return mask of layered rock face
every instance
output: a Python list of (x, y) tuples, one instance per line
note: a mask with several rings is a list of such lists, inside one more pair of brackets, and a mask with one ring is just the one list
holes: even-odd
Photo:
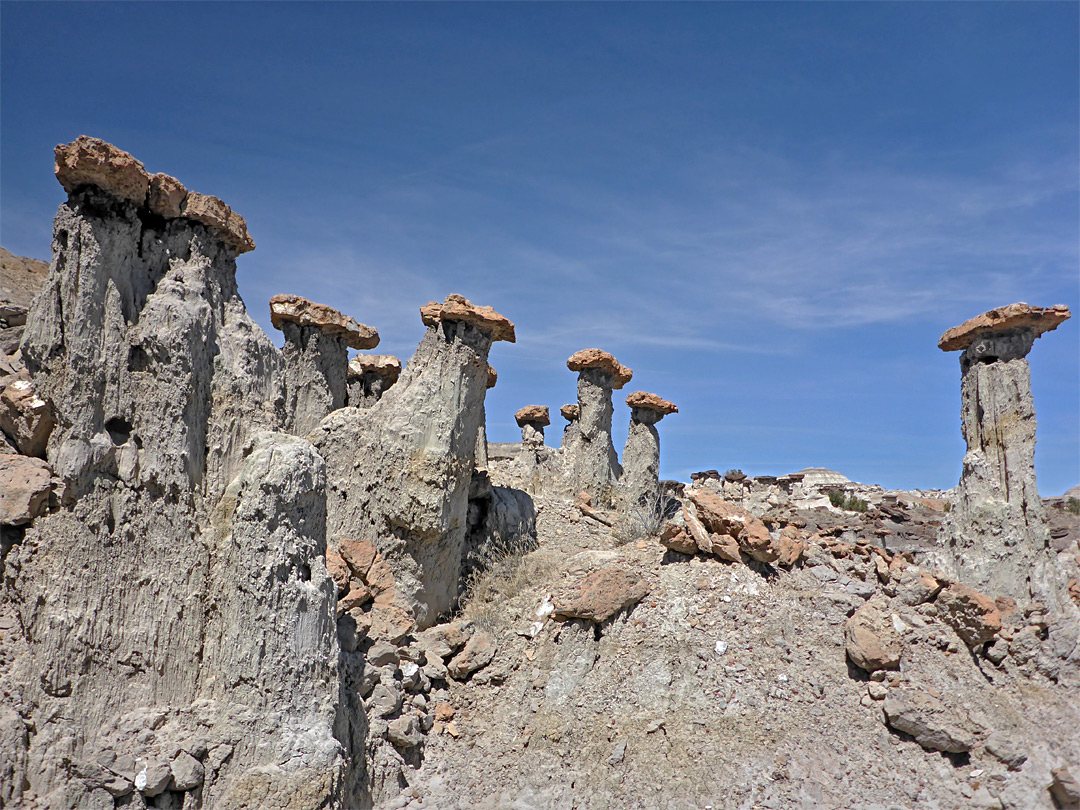
[(398, 597), (422, 628), (432, 623), (438, 615), (449, 610), (456, 600), (477, 434), (483, 418), (483, 403), (488, 380), (487, 354), (494, 339), (514, 340), (513, 324), (487, 307), (474, 306), (459, 296), (450, 296), (444, 304), (432, 303), (421, 308), (422, 318), (429, 328), (398, 382), (371, 408), (364, 411), (350, 408), (332, 413), (312, 436), (328, 465), (329, 489), (328, 533), (333, 544), (345, 536), (372, 542), (392, 567)]
[(303, 436), (312, 431), (327, 414), (346, 405), (348, 362), (348, 349), (370, 349), (378, 345), (379, 337), (377, 331), (325, 305), (315, 303), (296, 295), (275, 295), (270, 301), (271, 320), (274, 327), (283, 331), (286, 339), (283, 354), (285, 369), (286, 408), (291, 431)]
[(626, 398), (627, 405), (632, 409), (628, 436), (623, 455), (623, 471), (622, 484), (624, 496), (629, 504), (634, 504), (650, 506), (654, 505), (659, 494), (660, 445), (658, 432), (655, 426), (665, 415), (679, 412), (676, 405), (656, 395), (641, 391), (632, 393)]
[(253, 246), (242, 219), (223, 204), (148, 174), (132, 156), (98, 140), (82, 138), (57, 150), (57, 175), (71, 195), (55, 217), (52, 272), (29, 313), (21, 351), (38, 396), (51, 404), (56, 420), (44, 453), (54, 475), (51, 512), (37, 517), (5, 557), (6, 601), (17, 610), (19, 633), (7, 636), (3, 694), (20, 716), (32, 720), (32, 733), (16, 740), (22, 769), (2, 789), (15, 806), (31, 797), (49, 808), (111, 807), (135, 794), (166, 806), (318, 806), (335, 793), (342, 759), (331, 732), (337, 663), (333, 634), (333, 589), (323, 566), (323, 465), (308, 442), (272, 432), (284, 425), (281, 358), (264, 333), (249, 319), (235, 286), (235, 256)]
[(1036, 421), (1026, 357), (1038, 335), (1053, 329), (1070, 316), (1067, 307), (1043, 309), (1020, 303), (985, 313), (945, 333), (938, 344), (945, 351), (961, 350), (961, 428), (967, 447), (956, 502), (942, 536), (947, 544), (944, 562), (955, 577), (990, 594), (1010, 596), (1023, 603), (1034, 597), (1051, 606), (1061, 601), (1060, 588), (1049, 572), (1049, 537), (1044, 509), (1036, 487), (1034, 464)]
[(578, 389), (579, 414), (575, 431), (565, 433), (563, 444), (563, 458), (564, 474), (572, 491), (586, 490), (595, 503), (604, 505), (613, 503), (616, 498), (616, 485), (622, 471), (611, 437), (613, 409), (612, 402), (612, 390), (622, 388), (633, 376), (632, 370), (622, 365), (611, 355), (598, 349), (585, 349), (574, 354), (566, 361), (569, 370), (579, 372)]

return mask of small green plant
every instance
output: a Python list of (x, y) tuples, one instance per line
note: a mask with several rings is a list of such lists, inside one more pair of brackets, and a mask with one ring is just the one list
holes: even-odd
[(836, 508), (863, 513), (867, 511), (869, 507), (868, 502), (859, 498), (853, 494), (846, 494), (842, 491), (836, 490), (827, 492), (831, 504)]
[(1080, 499), (1073, 497), (1068, 497), (1065, 508), (1070, 513), (1076, 515), (1080, 515)]

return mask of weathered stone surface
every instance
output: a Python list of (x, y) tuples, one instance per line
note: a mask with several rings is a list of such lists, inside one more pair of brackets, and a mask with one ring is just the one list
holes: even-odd
[(711, 533), (700, 519), (693, 503), (684, 504), (681, 514), (688, 533), (693, 539), (697, 549), (705, 553), (712, 554), (724, 560), (731, 562), (742, 562), (742, 554), (738, 543), (734, 537), (725, 532)]
[(151, 175), (147, 200), (147, 205), (152, 212), (167, 219), (171, 219), (181, 216), (183, 205), (187, 195), (187, 190), (181, 182), (175, 178), (163, 173)]
[(994, 601), (987, 596), (963, 584), (955, 583), (940, 592), (936, 603), (940, 610), (942, 619), (953, 628), (969, 647), (975, 647), (989, 640), (1002, 629), (1001, 616)]
[(803, 555), (807, 547), (806, 542), (803, 538), (803, 533), (796, 527), (789, 524), (780, 531), (777, 543), (778, 557), (777, 562), (787, 566), (794, 565)]
[(496, 386), (498, 378), (497, 370), (488, 363), (487, 370), (487, 377), (486, 388), (490, 389)]
[(903, 650), (903, 639), (893, 626), (887, 600), (880, 593), (860, 607), (845, 621), (844, 630), (847, 655), (854, 664), (870, 672), (882, 669), (894, 669), (898, 667)]
[(407, 749), (417, 746), (424, 739), (416, 715), (410, 714), (396, 718), (388, 723), (388, 739), (396, 746)]
[(501, 341), (516, 342), (515, 331), (513, 323), (490, 307), (474, 305), (462, 296), (455, 294), (450, 294), (443, 303), (431, 302), (421, 307), (421, 319), (426, 326), (432, 327), (444, 322), (457, 322), (470, 324), (488, 336), (492, 342)]
[(673, 403), (663, 399), (655, 394), (642, 391), (637, 391), (628, 395), (626, 399), (626, 404), (632, 408), (656, 412), (662, 416), (674, 413), (678, 413), (678, 407)]
[(541, 428), (550, 424), (549, 410), (547, 406), (532, 405), (521, 408), (515, 413), (515, 420), (520, 428), (526, 425), (533, 425)]
[(592, 348), (581, 350), (572, 355), (567, 361), (568, 370), (579, 372), (589, 369), (596, 369), (611, 375), (612, 381), (611, 388), (620, 389), (633, 378), (633, 370), (619, 363), (614, 356), (599, 349)]
[(44, 457), (48, 439), (55, 423), (53, 409), (49, 403), (38, 395), (32, 382), (24, 375), (0, 379), (0, 428), (23, 455), (39, 457)]
[(884, 702), (883, 707), (887, 723), (892, 728), (910, 735), (925, 749), (954, 753), (970, 751), (978, 741), (978, 727), (964, 714), (945, 705), (942, 701), (925, 691), (917, 688), (899, 688), (890, 690)]
[(1080, 781), (1075, 777), (1067, 766), (1061, 766), (1051, 770), (1051, 780), (1050, 791), (1057, 805), (1064, 810), (1075, 810), (1080, 807)]
[(968, 349), (978, 336), (990, 333), (1012, 330), (1032, 330), (1036, 337), (1048, 331), (1052, 331), (1071, 317), (1069, 308), (1063, 304), (1045, 308), (1033, 306), (1020, 302), (990, 310), (946, 331), (938, 341), (938, 347), (944, 351), (954, 351)]
[(556, 602), (552, 616), (559, 619), (584, 619), (598, 623), (603, 623), (622, 610), (636, 604), (649, 593), (648, 585), (632, 572), (616, 568), (603, 568), (589, 574), (568, 592), (560, 596)]
[(560, 408), (560, 412), (564, 419), (570, 422), (574, 422), (580, 418), (580, 407), (576, 404), (565, 404)]
[(359, 323), (354, 319), (326, 305), (313, 302), (298, 295), (278, 294), (270, 298), (271, 324), (278, 329), (282, 329), (284, 323), (288, 322), (303, 327), (311, 327), (338, 338), (347, 346), (354, 349), (367, 350), (376, 347), (380, 340), (376, 329)]
[(203, 783), (205, 773), (202, 764), (188, 753), (181, 751), (169, 765), (172, 778), (172, 788), (179, 791), (187, 791), (195, 789)]
[(248, 232), (245, 220), (220, 199), (214, 196), (188, 191), (182, 207), (182, 216), (205, 225), (219, 238), (238, 255), (255, 250), (255, 243)]
[(697, 509), (699, 518), (709, 532), (722, 535), (726, 534), (735, 538), (741, 550), (754, 559), (763, 562), (774, 562), (780, 557), (780, 550), (774, 542), (767, 527), (750, 512), (724, 500), (711, 491), (703, 489), (693, 489), (688, 493), (688, 497)]
[(22, 525), (47, 512), (52, 484), (52, 478), (48, 465), (40, 459), (11, 454), (0, 454), (0, 525)]
[(348, 368), (350, 375), (361, 376), (367, 374), (375, 374), (384, 381), (386, 389), (398, 381), (402, 368), (400, 359), (391, 355), (374, 355), (358, 354), (350, 360)]
[(487, 631), (478, 631), (473, 634), (466, 643), (461, 651), (451, 659), (447, 665), (448, 672), (455, 680), (463, 680), (476, 671), (488, 665), (494, 657), (496, 650), (495, 642)]
[(57, 179), (70, 195), (86, 185), (94, 185), (112, 195), (141, 207), (145, 204), (150, 183), (150, 178), (143, 164), (128, 153), (102, 140), (86, 136), (79, 136), (74, 142), (55, 146), (55, 172)]

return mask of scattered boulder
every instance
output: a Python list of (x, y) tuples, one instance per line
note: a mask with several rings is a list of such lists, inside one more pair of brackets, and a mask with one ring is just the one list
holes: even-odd
[(645, 582), (631, 572), (616, 568), (604, 568), (588, 574), (578, 585), (557, 599), (552, 617), (560, 620), (583, 619), (602, 624), (623, 610), (636, 604), (649, 593), (649, 589)]
[(181, 751), (172, 761), (169, 765), (172, 778), (172, 788), (178, 791), (186, 791), (193, 790), (202, 784), (205, 776), (204, 767), (200, 761), (186, 752)]
[(802, 556), (805, 552), (807, 545), (802, 533), (797, 527), (789, 524), (781, 529), (777, 540), (778, 562), (782, 565), (789, 566), (794, 565)]
[(485, 631), (477, 631), (468, 640), (461, 651), (451, 659), (447, 666), (448, 673), (456, 680), (464, 680), (474, 672), (486, 666), (493, 660), (496, 650), (495, 644), (490, 634)]
[(702, 524), (712, 533), (734, 537), (742, 551), (752, 558), (760, 562), (769, 563), (777, 561), (781, 553), (764, 523), (747, 510), (726, 501), (711, 491), (698, 488), (690, 491), (687, 496), (695, 506)]
[(9, 438), (22, 455), (44, 457), (48, 439), (55, 423), (52, 405), (38, 395), (32, 382), (23, 374), (14, 379), (10, 377), (0, 380), (0, 428)]
[(903, 649), (903, 639), (894, 627), (886, 598), (880, 594), (873, 597), (859, 608), (847, 620), (844, 626), (846, 651), (849, 658), (855, 665), (869, 672), (885, 669), (896, 669), (899, 665)]
[(390, 721), (388, 725), (387, 736), (391, 743), (401, 748), (407, 749), (416, 747), (424, 738), (416, 716), (412, 714), (407, 714)]
[(964, 642), (970, 647), (975, 647), (992, 639), (1002, 628), (1001, 616), (994, 601), (987, 596), (963, 584), (955, 583), (940, 592), (936, 602), (943, 620), (954, 629)]
[(908, 734), (923, 748), (951, 753), (963, 753), (971, 750), (977, 744), (979, 728), (964, 714), (947, 706), (924, 689), (902, 687), (890, 689), (884, 701), (883, 707), (887, 725), (895, 730)]
[(28, 523), (48, 510), (50, 494), (52, 490), (52, 476), (49, 466), (42, 460), (19, 455), (7, 454), (0, 454), (0, 525), (18, 526)]

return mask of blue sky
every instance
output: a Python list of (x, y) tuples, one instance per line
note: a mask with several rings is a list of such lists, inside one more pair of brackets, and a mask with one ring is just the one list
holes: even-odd
[[(517, 439), (512, 413), (523, 405), (573, 402), (576, 383), (564, 360), (580, 347), (603, 347), (636, 371), (626, 391), (648, 389), (676, 402), (682, 411), (660, 423), (663, 476), (685, 479), (696, 469), (739, 467), (751, 474), (778, 474), (820, 465), (887, 487), (952, 487), (961, 467), (958, 357), (935, 348), (941, 331), (991, 307), (1014, 302), (1080, 305), (1078, 5), (1074, 3), (414, 3), (3, 3), (0, 9), (0, 243), (17, 254), (47, 258), (52, 215), (65, 196), (52, 176), (52, 147), (84, 133), (105, 138), (198, 191), (219, 195), (245, 217), (259, 248), (238, 260), (239, 287), (251, 313), (272, 336), (266, 302), (276, 292), (296, 293), (333, 305), (380, 330), (383, 351), (408, 358), (423, 332), (417, 307), (454, 291), (499, 310), (517, 323), (518, 343), (497, 343), (490, 356), (501, 377), (486, 406), (491, 440)], [(1038, 424), (1037, 470), (1042, 493), (1056, 495), (1080, 481), (1080, 316), (1039, 340), (1030, 356)], [(625, 438), (628, 410), (616, 394), (616, 440)], [(547, 443), (558, 445), (562, 420), (555, 416)]]

